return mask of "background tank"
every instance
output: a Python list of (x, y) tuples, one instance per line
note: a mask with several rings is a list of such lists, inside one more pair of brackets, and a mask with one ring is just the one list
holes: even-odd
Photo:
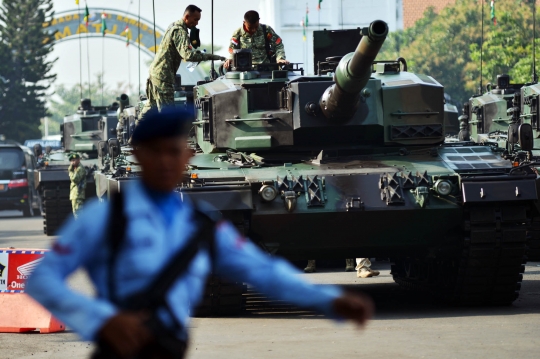
[(90, 99), (83, 99), (76, 113), (66, 116), (61, 127), (63, 150), (49, 151), (44, 149), (45, 153), (38, 163), (39, 167), (34, 172), (36, 186), (40, 195), (44, 220), (44, 233), (48, 235), (54, 235), (65, 219), (72, 215), (72, 209), (69, 194), (70, 182), (67, 170), (70, 164), (68, 155), (75, 152), (81, 154), (81, 164), (86, 167), (87, 175), (86, 199), (94, 197), (96, 192), (93, 173), (98, 164), (98, 142), (116, 137), (115, 130), (116, 125), (118, 104), (114, 103), (110, 106), (92, 106)]

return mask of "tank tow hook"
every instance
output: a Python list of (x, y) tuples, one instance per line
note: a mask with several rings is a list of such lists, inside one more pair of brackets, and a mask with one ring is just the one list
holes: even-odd
[(284, 198), (285, 207), (287, 208), (288, 212), (292, 212), (295, 209), (297, 201), (297, 196), (295, 192), (293, 191), (286, 191), (284, 192), (283, 193), (283, 200)]

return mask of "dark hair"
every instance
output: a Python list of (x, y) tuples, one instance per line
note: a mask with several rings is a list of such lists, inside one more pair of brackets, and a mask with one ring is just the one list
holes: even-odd
[(184, 15), (188, 13), (191, 14), (193, 14), (195, 12), (202, 12), (202, 10), (198, 7), (194, 5), (188, 5), (185, 10), (184, 13)]
[(250, 24), (254, 24), (258, 22), (260, 18), (258, 12), (253, 10), (249, 10), (251, 11), (246, 12), (244, 16), (244, 20), (248, 23)]

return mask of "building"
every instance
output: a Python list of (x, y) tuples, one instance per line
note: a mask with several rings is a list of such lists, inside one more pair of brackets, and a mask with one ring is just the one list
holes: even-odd
[(414, 24), (418, 19), (422, 18), (424, 13), (427, 8), (433, 6), (436, 13), (438, 13), (445, 7), (450, 4), (454, 4), (456, 0), (402, 0), (403, 4), (403, 28), (406, 29), (414, 25)]
[[(327, 29), (351, 29), (364, 27), (368, 25), (374, 20), (379, 19), (387, 22), (391, 31), (403, 29), (403, 9), (402, 2), (407, 0), (322, 0), (321, 9), (317, 10), (318, 0), (295, 1), (285, 0), (260, 0), (259, 10), (262, 23), (272, 26), (283, 39), (288, 60), (292, 62), (301, 62), (309, 74), (313, 73), (313, 31)], [(305, 29), (302, 24), (306, 17), (306, 9), (308, 9), (308, 21)], [(306, 40), (302, 40), (305, 32)]]

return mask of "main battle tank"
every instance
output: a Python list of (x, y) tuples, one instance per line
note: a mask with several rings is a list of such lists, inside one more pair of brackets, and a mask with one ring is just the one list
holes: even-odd
[[(70, 153), (77, 153), (81, 155), (81, 164), (86, 167), (87, 174), (86, 199), (96, 196), (93, 171), (98, 167), (98, 142), (116, 137), (115, 130), (117, 121), (116, 114), (118, 103), (114, 103), (109, 106), (92, 106), (91, 99), (83, 99), (76, 113), (66, 116), (61, 127), (63, 149), (56, 151), (46, 151), (38, 163), (39, 167), (34, 172), (36, 186), (40, 195), (42, 206), (42, 214), (44, 218), (44, 233), (48, 235), (54, 235), (65, 219), (71, 215), (72, 209), (69, 194), (70, 182), (68, 174), (68, 168), (70, 164), (68, 157)], [(36, 156), (41, 155), (41, 149), (36, 149)]]
[(516, 168), (490, 146), (457, 144), (444, 144), (444, 88), (430, 76), (402, 71), (402, 61), (373, 61), (388, 31), (385, 22), (375, 21), (366, 30), (356, 51), (343, 57), (333, 70), (334, 76), (306, 76), (267, 65), (252, 67), (249, 54), (242, 50), (235, 52), (235, 70), (214, 81), (194, 88), (197, 111), (194, 141), (199, 152), (193, 158), (184, 183), (178, 190), (193, 200), (210, 203), (244, 230), (251, 239), (269, 252), (294, 260), (320, 258), (389, 257), (393, 259), (392, 273), (395, 281), (407, 287), (427, 290), (446, 300), (459, 304), (509, 304), (517, 297), (523, 269), (527, 226), (536, 212), (536, 174), (526, 165)]
[[(539, 125), (537, 117), (538, 97), (540, 86), (536, 83), (524, 84), (511, 84), (509, 75), (504, 74), (498, 75), (495, 89), (490, 83), (486, 87), (486, 94), (474, 96), (464, 105), (463, 114), (460, 118), (462, 131), (459, 136), (461, 140), (478, 142), (493, 146), (493, 150), (500, 152), (502, 157), (507, 159), (517, 166), (539, 161), (540, 140)], [(528, 250), (527, 255), (529, 260), (538, 260), (540, 256), (540, 218), (534, 217), (528, 232)], [(538, 202), (536, 207), (540, 208)]]
[[(508, 304), (517, 298), (523, 271), (527, 228), (537, 211), (537, 176), (526, 161), (515, 166), (491, 146), (464, 142), (445, 144), (445, 106), (443, 86), (430, 76), (407, 72), (405, 60), (374, 61), (388, 31), (387, 23), (376, 21), (363, 30), (357, 50), (342, 57), (327, 58), (317, 76), (305, 76), (296, 63), (286, 66), (275, 64), (252, 65), (250, 51), (235, 50), (232, 70), (214, 81), (201, 82), (193, 88), (196, 114), (191, 145), (196, 152), (178, 189), (182, 196), (212, 206), (267, 252), (295, 260), (365, 257), (391, 257), (393, 280), (404, 286), (429, 291), (444, 300), (457, 304)], [(100, 174), (99, 196), (118, 190), (136, 176), (135, 159), (119, 154), (126, 162)], [(209, 300), (218, 307), (226, 304), (222, 293), (211, 293)]]

